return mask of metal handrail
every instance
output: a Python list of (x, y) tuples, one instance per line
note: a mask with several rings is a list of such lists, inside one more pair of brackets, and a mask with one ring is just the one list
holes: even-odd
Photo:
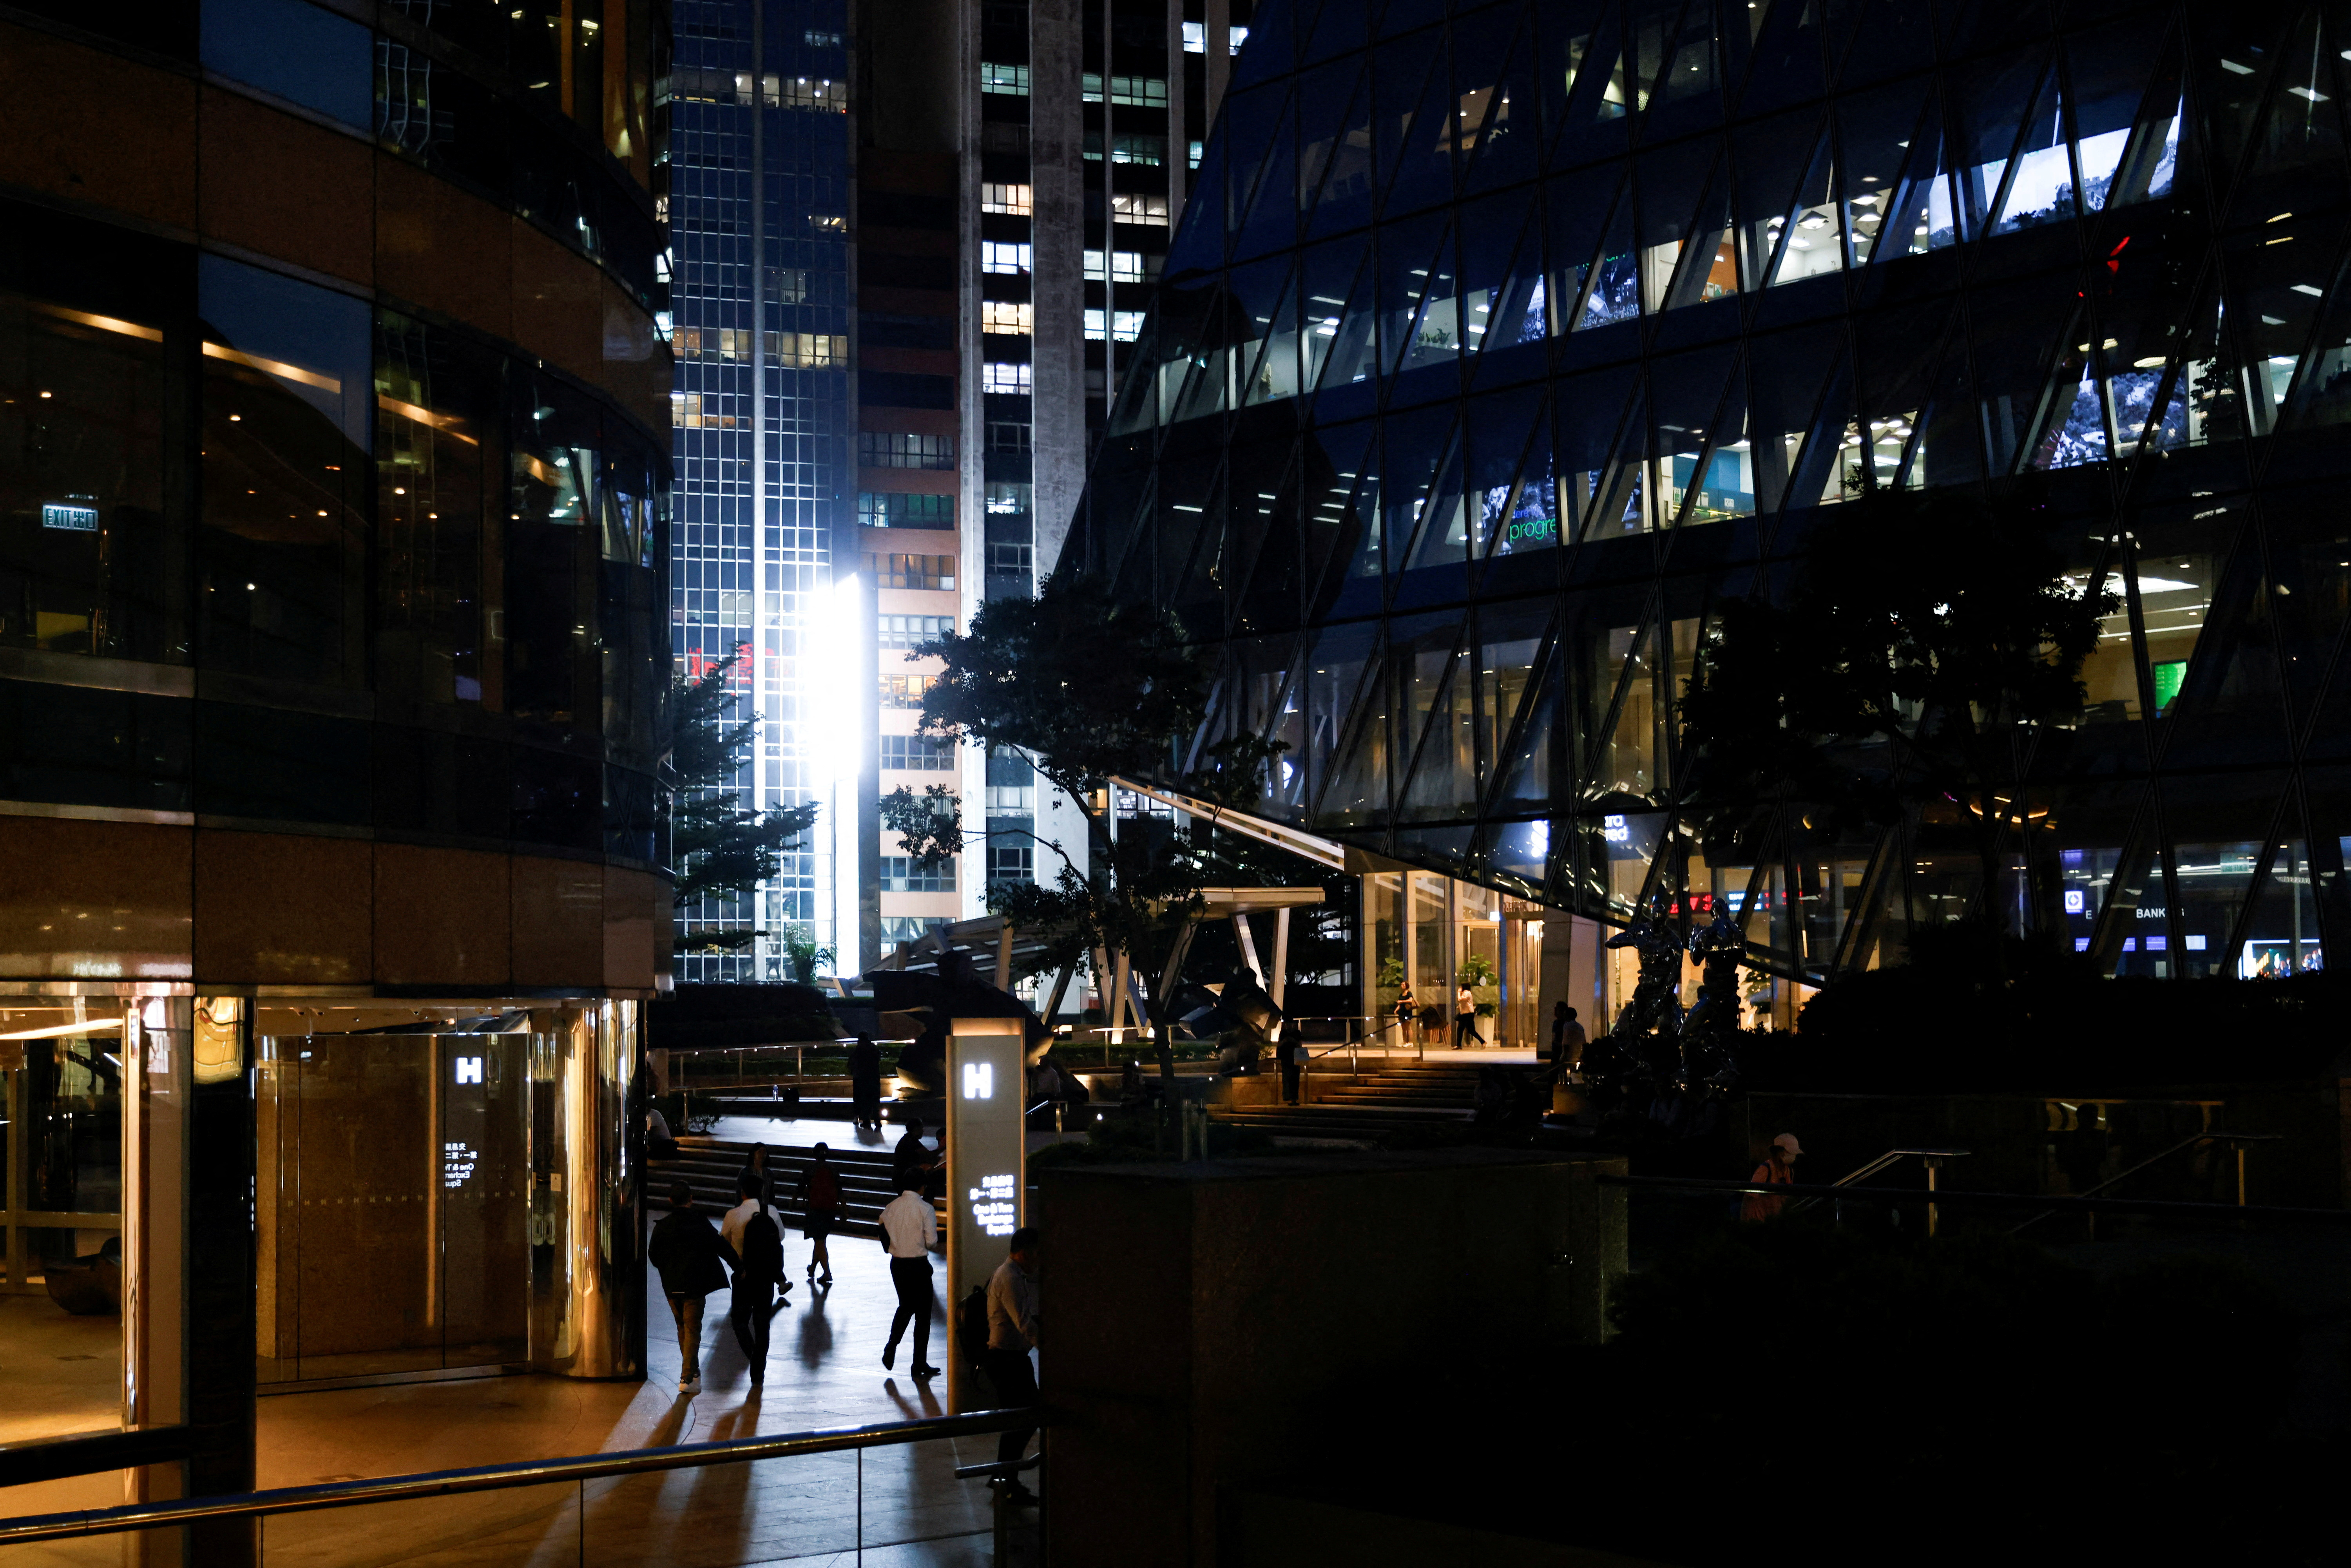
[[(2090, 1198), (2155, 1165), (2203, 1143), (2228, 1143), (2236, 1146), (2238, 1198), (2235, 1207), (2246, 1207), (2246, 1193), (2243, 1146), (2246, 1143), (2281, 1140), (2283, 1134), (2238, 1134), (2224, 1132), (2202, 1132), (2189, 1135), (2147, 1157), (2115, 1176), (2087, 1188), (2074, 1197)], [(2029, 1218), (2011, 1229), (2013, 1236), (2053, 1215), (2053, 1210)]]
[[(1938, 1202), (2001, 1207), (2043, 1207), (2053, 1212), (2138, 1212), (2185, 1217), (2242, 1218), (2329, 1224), (2351, 1223), (2351, 1208), (2235, 1205), (2168, 1199), (2108, 1198), (1943, 1189), (1930, 1195)], [(1794, 1184), (1763, 1184), (1733, 1180), (1603, 1174), (1593, 1177), (1600, 1185), (1773, 1197), (1816, 1197), (1899, 1204), (1923, 1202), (1931, 1196), (1922, 1189)]]
[[(1927, 1189), (1931, 1195), (1938, 1186), (1937, 1175), (1942, 1162), (1951, 1158), (1967, 1157), (1970, 1152), (1962, 1150), (1896, 1148), (1887, 1151), (1862, 1166), (1832, 1183), (1833, 1187), (1851, 1186), (1911, 1155), (1921, 1157), (1927, 1167)], [(1800, 1212), (1823, 1199), (1814, 1197), (1802, 1199), (1790, 1207), (1790, 1212)], [(1931, 1203), (1928, 1209), (1930, 1235), (1935, 1227), (1935, 1210)]]
[(182, 1525), (206, 1520), (318, 1511), (416, 1498), (502, 1490), (869, 1448), (1039, 1427), (1050, 1424), (1040, 1408), (1015, 1408), (928, 1418), (528, 1461), (0, 1520), (0, 1546)]

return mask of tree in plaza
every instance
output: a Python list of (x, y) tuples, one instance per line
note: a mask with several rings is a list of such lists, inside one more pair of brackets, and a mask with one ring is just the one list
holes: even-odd
[(1753, 855), (1776, 809), (1799, 802), (1814, 826), (1888, 825), (1910, 811), (1949, 802), (1972, 844), (1981, 873), (1978, 922), (1990, 929), (2005, 840), (2022, 817), (2021, 778), (2035, 727), (2079, 713), (2085, 695), (2080, 674), (2116, 597), (2068, 580), (2051, 511), (2037, 484), (2027, 480), (1984, 496), (1961, 490), (1884, 491), (1822, 514), (1781, 603), (1738, 598), (1720, 606), (1679, 707), (1683, 752), (1698, 788), (1684, 801), (1711, 860)]
[[(671, 766), (675, 780), (670, 831), (674, 905), (683, 910), (706, 897), (723, 898), (748, 893), (778, 873), (783, 846), (812, 826), (819, 810), (815, 803), (756, 811), (742, 807), (733, 786), (758, 723), (756, 717), (731, 724), (725, 716), (731, 698), (728, 681), (744, 658), (739, 651), (693, 676), (673, 676)], [(745, 950), (765, 932), (748, 924), (705, 928), (675, 939), (674, 950), (681, 953), (723, 953)]]
[[(968, 633), (948, 633), (917, 651), (941, 659), (946, 668), (925, 696), (920, 732), (984, 747), (1019, 751), (1076, 810), (1087, 837), (1082, 866), (1061, 841), (1028, 835), (1061, 862), (1050, 879), (999, 884), (988, 892), (987, 907), (1019, 926), (1049, 935), (1028, 972), (1045, 973), (1082, 965), (1106, 988), (1120, 955), (1137, 966), (1165, 957), (1198, 909), (1208, 867), (1193, 837), (1150, 826), (1113, 838), (1110, 815), (1112, 779), (1162, 770), (1207, 716), (1211, 669), (1172, 615), (1151, 606), (1119, 602), (1098, 579), (1062, 573), (1049, 580), (1037, 598), (991, 600), (974, 616)], [(968, 837), (956, 795), (935, 785), (919, 796), (902, 787), (883, 800), (883, 816), (908, 854), (925, 866), (940, 866), (962, 850)], [(1219, 800), (1251, 794), (1280, 745), (1247, 738), (1221, 743), (1186, 784)], [(1174, 1074), (1163, 996), (1149, 998), (1164, 1076)]]

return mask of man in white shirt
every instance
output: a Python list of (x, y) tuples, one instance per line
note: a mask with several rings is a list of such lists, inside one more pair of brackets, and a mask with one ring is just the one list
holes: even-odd
[(914, 1323), (914, 1360), (910, 1375), (920, 1381), (938, 1375), (938, 1369), (928, 1364), (927, 1355), (934, 1297), (929, 1254), (937, 1239), (936, 1217), (931, 1201), (918, 1191), (908, 1187), (883, 1209), (880, 1218), (881, 1240), (888, 1258), (898, 1305), (882, 1359), (885, 1369), (893, 1368), (897, 1345), (910, 1321)]
[[(1009, 1241), (1009, 1258), (991, 1275), (987, 1292), (989, 1331), (987, 1369), (998, 1393), (1000, 1408), (1034, 1406), (1040, 1397), (1029, 1354), (1039, 1340), (1037, 1270), (1039, 1263), (1040, 1233), (1030, 1226), (1015, 1230)], [(998, 1463), (1010, 1463), (1022, 1458), (1034, 1428), (1007, 1431), (1000, 1437)], [(1011, 1500), (1019, 1505), (1035, 1502), (1035, 1497), (1015, 1479), (1005, 1481)]]

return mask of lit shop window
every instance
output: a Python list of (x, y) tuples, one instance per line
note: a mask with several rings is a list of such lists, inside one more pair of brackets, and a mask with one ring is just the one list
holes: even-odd
[(981, 62), (981, 89), (983, 92), (1026, 96), (1030, 92), (1030, 68), (1029, 65)]
[(1029, 394), (1032, 390), (1032, 367), (1028, 363), (990, 362), (984, 365), (982, 389), (986, 393)]
[(982, 329), (984, 333), (1008, 335), (1029, 335), (1033, 333), (1033, 307), (1030, 303), (990, 300), (982, 303)]
[(1092, 281), (1141, 282), (1144, 280), (1144, 259), (1141, 253), (1119, 251), (1112, 253), (1110, 275), (1105, 278), (1103, 251), (1087, 250), (1084, 254), (1085, 277)]
[(987, 274), (1026, 275), (1032, 269), (1032, 246), (1028, 243), (982, 241), (982, 268)]
[(1030, 184), (987, 182), (982, 184), (982, 208), (984, 213), (1025, 216), (1030, 215), (1032, 211), (1032, 188)]
[[(1138, 338), (1144, 316), (1144, 311), (1114, 311), (1116, 339), (1123, 342), (1133, 342)], [(1089, 308), (1085, 312), (1084, 334), (1087, 340), (1100, 341), (1103, 336), (1104, 311)]]

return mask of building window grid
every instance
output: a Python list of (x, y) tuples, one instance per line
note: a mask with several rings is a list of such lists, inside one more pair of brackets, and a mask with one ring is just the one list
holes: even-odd
[(935, 867), (923, 865), (912, 856), (880, 856), (880, 892), (886, 894), (951, 893), (956, 891), (956, 865), (952, 860)]
[(955, 745), (951, 740), (922, 736), (885, 735), (879, 737), (880, 765), (884, 770), (905, 771), (953, 771), (956, 766)]

